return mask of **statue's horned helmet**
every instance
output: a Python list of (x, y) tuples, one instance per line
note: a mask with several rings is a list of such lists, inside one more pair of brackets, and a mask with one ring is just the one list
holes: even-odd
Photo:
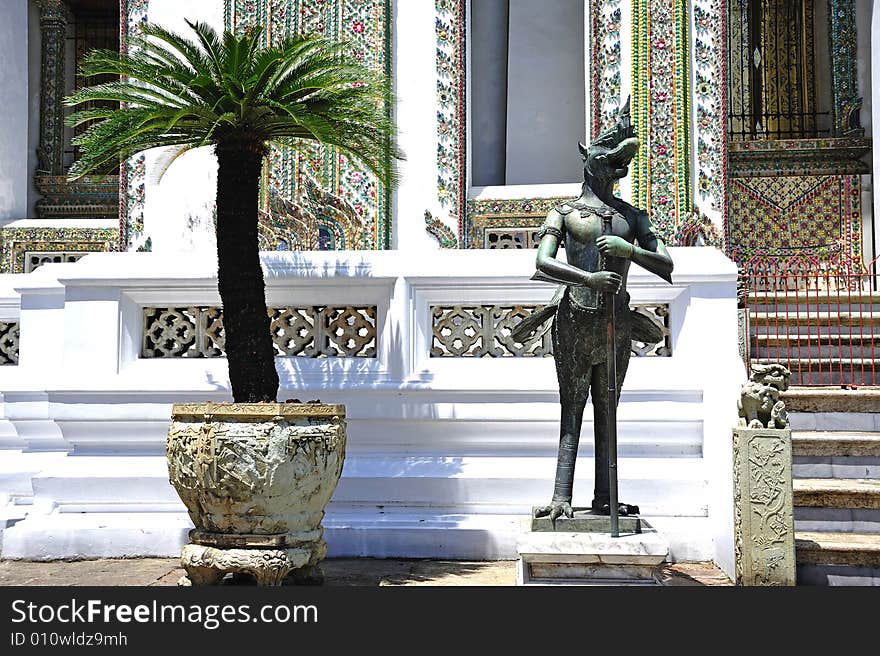
[(602, 179), (617, 179), (625, 177), (628, 173), (628, 165), (638, 150), (640, 143), (631, 120), (630, 99), (628, 98), (618, 112), (616, 123), (609, 129), (596, 138), (587, 146), (582, 143), (578, 144), (581, 155), (585, 163), (584, 168), (585, 177), (590, 176)]

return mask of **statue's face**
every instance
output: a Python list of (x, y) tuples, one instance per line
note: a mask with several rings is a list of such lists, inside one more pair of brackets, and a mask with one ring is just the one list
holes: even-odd
[(628, 175), (628, 167), (640, 145), (639, 137), (631, 136), (614, 143), (613, 138), (601, 138), (587, 148), (584, 173), (600, 179), (611, 180), (621, 179)]
[(780, 391), (786, 391), (789, 385), (790, 373), (788, 369), (782, 365), (778, 364), (771, 364), (767, 365), (754, 365), (751, 378), (755, 382), (773, 387)]

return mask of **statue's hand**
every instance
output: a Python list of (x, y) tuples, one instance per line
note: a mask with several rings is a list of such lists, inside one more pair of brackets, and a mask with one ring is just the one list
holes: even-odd
[(553, 523), (558, 518), (563, 515), (568, 518), (573, 518), (573, 511), (569, 502), (559, 501), (553, 501), (550, 505), (540, 508), (536, 508), (534, 514), (536, 518), (548, 516)]
[(608, 235), (603, 235), (597, 239), (596, 243), (599, 250), (603, 255), (630, 259), (634, 251), (634, 245), (619, 237)]
[(603, 292), (617, 293), (620, 289), (622, 279), (620, 275), (616, 273), (607, 271), (600, 271), (590, 275), (588, 286), (598, 291)]

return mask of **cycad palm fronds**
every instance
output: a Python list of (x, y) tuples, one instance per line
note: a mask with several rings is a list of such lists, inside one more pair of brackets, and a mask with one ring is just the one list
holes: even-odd
[(394, 184), (392, 126), (387, 109), (390, 98), (386, 84), (364, 66), (344, 54), (345, 45), (317, 37), (291, 37), (276, 46), (261, 48), (259, 27), (240, 37), (228, 31), (221, 36), (205, 23), (188, 23), (196, 36), (193, 41), (156, 25), (143, 25), (143, 36), (134, 40), (128, 52), (94, 51), (87, 56), (79, 73), (84, 76), (111, 75), (121, 79), (77, 90), (65, 100), (71, 107), (97, 101), (121, 102), (120, 107), (97, 107), (75, 112), (67, 119), (70, 126), (87, 125), (87, 129), (73, 140), (83, 154), (68, 173), (74, 179), (150, 148), (177, 145), (183, 150), (212, 144), (264, 149), (269, 141), (295, 145), (301, 139), (334, 146), (361, 162), (385, 184)]
[[(265, 300), (264, 280), (259, 258), (258, 231), (259, 184), (263, 159), (269, 142), (296, 144), (305, 140), (334, 146), (367, 166), (385, 185), (393, 185), (392, 125), (387, 109), (390, 98), (386, 85), (366, 68), (344, 54), (344, 46), (318, 37), (293, 37), (276, 46), (261, 48), (259, 29), (239, 37), (228, 31), (221, 36), (205, 24), (189, 23), (196, 39), (190, 40), (155, 25), (144, 25), (143, 34), (126, 54), (99, 50), (88, 55), (80, 72), (85, 76), (118, 76), (118, 80), (81, 89), (67, 99), (67, 105), (96, 104), (70, 116), (69, 125), (86, 127), (74, 141), (83, 154), (69, 172), (73, 179), (155, 147), (176, 146), (179, 153), (198, 146), (214, 145), (217, 156), (217, 226), (218, 288), (223, 304), (223, 321), (230, 380), (235, 402), (275, 401), (279, 385)], [(99, 106), (107, 101), (120, 103), (118, 107)]]

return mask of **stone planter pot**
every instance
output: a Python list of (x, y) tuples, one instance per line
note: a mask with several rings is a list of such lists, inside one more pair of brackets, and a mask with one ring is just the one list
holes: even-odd
[(181, 584), (218, 584), (226, 573), (253, 575), (259, 585), (279, 585), (288, 576), (313, 583), (321, 575), (317, 565), (326, 553), (321, 520), (341, 474), (345, 451), (345, 409), (343, 405), (270, 403), (260, 404), (174, 404), (166, 448), (171, 483), (186, 506), (195, 527), (190, 533), (191, 543), (183, 547), (182, 562), (189, 578)]

